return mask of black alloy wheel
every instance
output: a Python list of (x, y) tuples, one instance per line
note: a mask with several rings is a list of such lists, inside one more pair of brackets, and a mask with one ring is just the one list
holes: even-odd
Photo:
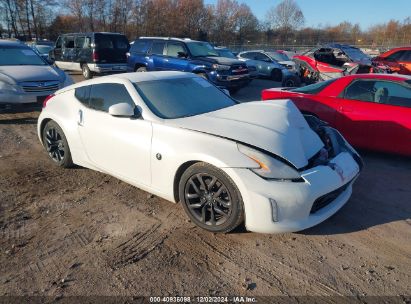
[(73, 165), (70, 150), (64, 133), (59, 125), (53, 121), (49, 121), (46, 125), (43, 131), (43, 142), (47, 152), (50, 158), (60, 166), (65, 167), (69, 167)]
[(183, 203), (184, 208), (189, 217), (200, 227), (213, 232), (229, 232), (239, 225), (243, 219), (243, 207), (240, 195), (235, 185), (229, 177), (222, 171), (210, 165), (202, 163), (197, 163), (188, 169), (182, 176), (182, 183), (180, 183), (180, 198)]

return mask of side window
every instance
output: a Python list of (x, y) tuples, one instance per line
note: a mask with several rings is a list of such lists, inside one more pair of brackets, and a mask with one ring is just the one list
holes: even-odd
[(178, 54), (180, 52), (186, 52), (183, 44), (178, 42), (169, 42), (167, 45), (167, 56), (176, 57), (176, 58), (179, 57)]
[(147, 40), (136, 40), (132, 45), (130, 49), (130, 52), (135, 53), (146, 53), (149, 47), (149, 41)]
[(100, 84), (92, 85), (90, 93), (90, 107), (97, 110), (108, 112), (109, 107), (113, 105), (121, 102), (125, 102), (130, 104), (130, 105), (134, 106), (134, 103), (132, 99), (124, 85), (120, 84), (112, 83), (106, 83), (104, 84)]
[(375, 90), (375, 102), (399, 106), (407, 107), (411, 107), (411, 87), (404, 86), (398, 83), (387, 81), (377, 81), (374, 86)]
[(253, 54), (255, 53), (249, 52), (247, 53), (245, 53), (241, 55), (242, 58), (253, 59), (254, 59), (254, 55)]
[(266, 54), (259, 53), (255, 53), (254, 59), (256, 60), (268, 62), (272, 62), (271, 61), (268, 56), (264, 55)]
[(62, 46), (62, 38), (63, 37), (59, 36), (56, 42), (55, 47), (57, 49), (61, 48)]
[(154, 41), (152, 45), (150, 53), (153, 54), (159, 55), (163, 55), (164, 48), (165, 46), (165, 42), (163, 41)]
[(85, 44), (86, 37), (82, 36), (77, 36), (75, 39), (75, 48), (84, 48)]
[(401, 55), (400, 61), (409, 62), (411, 62), (411, 49), (410, 51), (406, 51), (403, 55), (402, 57)]
[(399, 59), (405, 52), (406, 51), (399, 51), (397, 52), (396, 52), (386, 57), (387, 60), (390, 61), (395, 61)]
[(75, 97), (83, 104), (87, 106), (89, 106), (89, 102), (90, 86), (84, 86), (75, 89)]
[(375, 93), (374, 88), (375, 81), (360, 80), (356, 80), (358, 81), (355, 81), (346, 88), (344, 96), (345, 99), (357, 100), (370, 102), (374, 102)]
[(74, 48), (74, 37), (72, 36), (66, 36), (64, 40), (64, 47), (67, 48)]

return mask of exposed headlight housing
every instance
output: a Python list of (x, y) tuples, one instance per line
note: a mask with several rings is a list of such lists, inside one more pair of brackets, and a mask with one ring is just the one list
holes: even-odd
[(0, 94), (6, 92), (4, 91), (18, 92), (18, 86), (16, 85), (9, 84), (3, 81), (0, 81)]
[(248, 157), (256, 162), (259, 166), (259, 168), (250, 168), (252, 171), (261, 177), (266, 179), (285, 180), (301, 180), (301, 177), (297, 170), (293, 168), (284, 162), (273, 157), (267, 154), (257, 150), (241, 144), (237, 144), (239, 151), (244, 154)]
[(228, 65), (213, 64), (212, 67), (215, 70), (229, 70), (231, 67)]

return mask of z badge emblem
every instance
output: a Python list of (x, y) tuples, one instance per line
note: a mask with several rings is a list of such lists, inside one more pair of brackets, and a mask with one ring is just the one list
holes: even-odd
[(334, 163), (330, 163), (329, 165), (340, 177), (343, 183), (345, 179), (343, 173), (344, 175), (343, 169), (341, 167)]

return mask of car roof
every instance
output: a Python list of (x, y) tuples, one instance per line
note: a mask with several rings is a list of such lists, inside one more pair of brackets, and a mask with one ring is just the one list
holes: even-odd
[(29, 48), (28, 46), (23, 43), (19, 41), (2, 40), (0, 40), (0, 47), (14, 47)]
[(174, 41), (189, 42), (205, 42), (207, 41), (203, 41), (191, 40), (190, 38), (186, 38), (168, 37), (159, 37), (155, 36), (151, 37), (147, 37), (143, 36), (144, 37), (140, 37), (136, 40), (142, 39), (143, 40), (149, 40), (153, 39), (160, 40), (170, 40)]
[(355, 74), (351, 75), (343, 76), (344, 78), (359, 79), (378, 79), (385, 80), (400, 81), (404, 81), (411, 80), (411, 76), (409, 75), (395, 74), (387, 74), (373, 73), (371, 74)]

